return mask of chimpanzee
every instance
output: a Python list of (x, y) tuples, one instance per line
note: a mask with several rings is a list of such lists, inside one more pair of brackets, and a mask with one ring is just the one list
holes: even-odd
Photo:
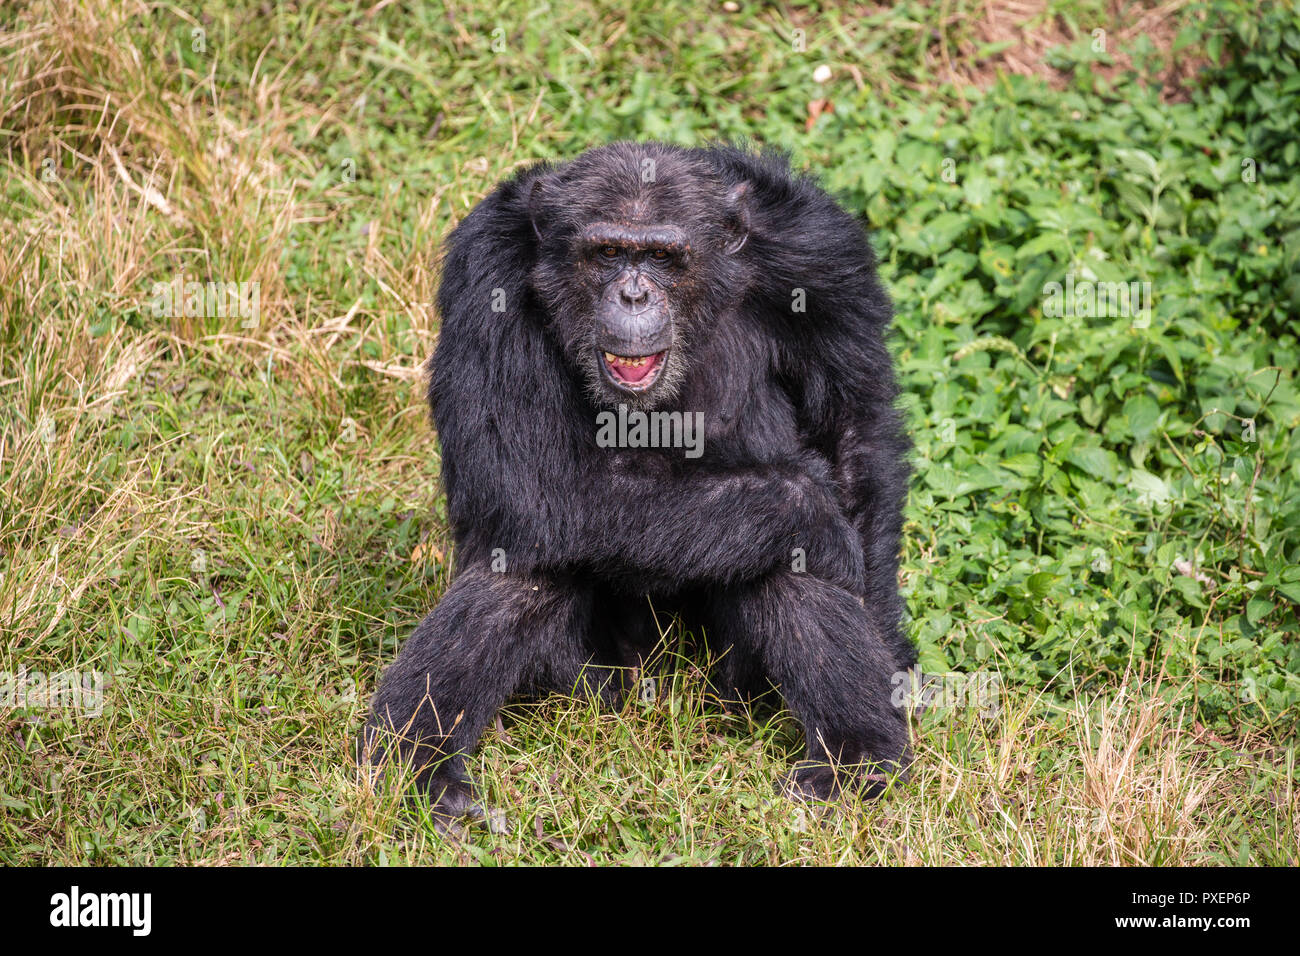
[(619, 701), (626, 673), (657, 643), (656, 612), (681, 615), (719, 659), (712, 681), (721, 694), (749, 696), (776, 688), (805, 729), (806, 753), (784, 783), (793, 797), (828, 801), (850, 786), (873, 795), (910, 760), (906, 711), (890, 702), (892, 687), (916, 660), (902, 626), (897, 566), (910, 447), (896, 403), (898, 388), (885, 336), (892, 310), (863, 227), (780, 154), (732, 146), (696, 148), (620, 141), (558, 165), (536, 164), (501, 184), (450, 233), (437, 305), (442, 319), (427, 390), (438, 435), (457, 569), (450, 587), (389, 667), (373, 700), (367, 738), (371, 760), (408, 759), (438, 813), (451, 816), (480, 812), (463, 765), (489, 721), (512, 694), (580, 691)]

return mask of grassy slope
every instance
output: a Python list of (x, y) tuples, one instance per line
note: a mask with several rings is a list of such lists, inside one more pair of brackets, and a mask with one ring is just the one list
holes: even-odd
[[(696, 4), (510, 6), (318, 2), (278, 7), (209, 3), (199, 20), (129, 2), (36, 0), (8, 18), (0, 43), (0, 189), (0, 672), (101, 669), (111, 680), (102, 717), (36, 710), (0, 711), (0, 863), (511, 862), (1295, 863), (1295, 611), (1283, 598), (1298, 545), (1286, 533), (1296, 492), (1294, 388), (1272, 301), (1237, 291), (1252, 279), (1200, 262), (1171, 240), (1227, 221), (1237, 209), (1125, 164), (1135, 136), (1172, 168), (1205, 145), (1204, 168), (1236, 159), (1197, 124), (1131, 86), (1118, 101), (1009, 83), (992, 103), (923, 89), (946, 48), (964, 42), (965, 5), (903, 5), (882, 14), (762, 7), (694, 20)], [(379, 670), (446, 585), (450, 554), (436, 489), (438, 450), (421, 405), (419, 365), (432, 348), (436, 242), (493, 182), (520, 163), (622, 136), (693, 139), (744, 135), (786, 145), (874, 220), (901, 317), (899, 342), (924, 475), (911, 508), (904, 581), (927, 668), (1001, 669), (1007, 692), (996, 717), (932, 713), (918, 727), (918, 772), (894, 797), (817, 822), (773, 796), (772, 782), (800, 743), (785, 715), (727, 715), (708, 705), (698, 674), (686, 665), (655, 702), (604, 715), (564, 699), (512, 707), (475, 760), (493, 803), (507, 809), (511, 830), (444, 841), (358, 777), (347, 755)], [(1121, 275), (1153, 279), (1176, 316), (1156, 311), (1156, 337), (1095, 322), (1088, 330), (1027, 321), (1017, 278), (1041, 287), (1035, 264), (1004, 261), (1041, 233), (1043, 255), (1122, 264)], [(175, 276), (260, 282), (261, 323), (151, 315), (150, 287)], [(1260, 419), (1260, 443), (1244, 450), (1226, 439), (1223, 394)], [(806, 101), (829, 92), (837, 111), (805, 133)], [(1135, 505), (1132, 474), (1139, 467), (1164, 483)], [(1171, 569), (1185, 555), (1205, 564), (1214, 587)], [(1277, 221), (1295, 198), (1268, 192), (1258, 204)], [(939, 174), (946, 152), (964, 157), (956, 188)], [(1099, 5), (1065, 4), (1086, 34)], [(810, 79), (819, 62), (837, 65), (826, 88)], [(1099, 107), (1095, 127), (1081, 134), (1077, 115)], [(1021, 109), (1038, 136), (1006, 124)], [(793, 29), (805, 29), (809, 53), (792, 49)], [(979, 207), (1025, 214), (980, 219)], [(1132, 188), (1111, 189), (1105, 165)]]

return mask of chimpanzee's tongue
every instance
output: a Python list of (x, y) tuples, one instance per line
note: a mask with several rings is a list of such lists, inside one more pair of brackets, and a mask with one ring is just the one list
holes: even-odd
[(617, 356), (606, 353), (606, 361), (609, 365), (615, 377), (630, 384), (635, 384), (644, 380), (656, 370), (662, 359), (662, 353), (644, 357), (632, 358)]
[(625, 380), (634, 383), (643, 380), (653, 369), (657, 363), (656, 359), (651, 359), (638, 366), (629, 366), (620, 362), (616, 364), (618, 375)]

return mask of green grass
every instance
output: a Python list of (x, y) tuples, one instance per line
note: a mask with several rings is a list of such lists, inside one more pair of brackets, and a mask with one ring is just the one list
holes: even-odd
[[(1085, 41), (1096, 26), (1119, 38), (1143, 6), (1059, 1), (1048, 7), (1076, 40), (1053, 55), (1055, 83), (1004, 74), (985, 88), (952, 85), (946, 62), (978, 46), (979, 3), (711, 8), (670, 0), (624, 4), (279, 4), (203, 3), (199, 12), (103, 0), (31, 0), (0, 15), (0, 675), (100, 671), (106, 678), (102, 713), (0, 704), (0, 863), (776, 863), (1295, 864), (1300, 808), (1294, 732), (1300, 695), (1300, 400), (1295, 316), (1300, 313), (1300, 158), (1289, 120), (1300, 110), (1300, 21), (1285, 8), (1219, 3), (1178, 7), (1178, 51), (1134, 49), (1143, 76), (1109, 70)], [(618, 138), (744, 138), (784, 146), (871, 225), (898, 311), (896, 346), (917, 450), (902, 579), (925, 671), (997, 672), (1004, 690), (995, 714), (936, 710), (918, 720), (916, 773), (882, 800), (819, 817), (776, 796), (774, 784), (801, 744), (787, 713), (728, 713), (712, 702), (695, 666), (683, 660), (656, 700), (604, 714), (566, 698), (511, 706), (471, 763), (509, 828), (474, 827), (448, 838), (355, 770), (349, 754), (379, 672), (446, 587), (452, 557), (419, 367), (434, 345), (437, 243), (494, 182), (520, 164)], [(1073, 274), (1151, 283), (1153, 308), (1145, 320), (1046, 316), (1044, 284)], [(153, 315), (153, 286), (176, 278), (260, 283), (260, 320)], [(1165, 97), (1150, 78), (1167, 57), (1211, 57), (1221, 64), (1184, 95)], [(811, 99), (831, 99), (835, 109), (806, 129)]]

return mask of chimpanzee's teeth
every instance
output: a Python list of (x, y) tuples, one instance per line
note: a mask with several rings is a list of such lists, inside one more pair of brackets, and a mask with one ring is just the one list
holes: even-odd
[(650, 360), (651, 356), (645, 356), (637, 359), (633, 359), (615, 355), (605, 351), (604, 356), (607, 362), (612, 365), (615, 364), (625, 367), (634, 368), (643, 366)]

